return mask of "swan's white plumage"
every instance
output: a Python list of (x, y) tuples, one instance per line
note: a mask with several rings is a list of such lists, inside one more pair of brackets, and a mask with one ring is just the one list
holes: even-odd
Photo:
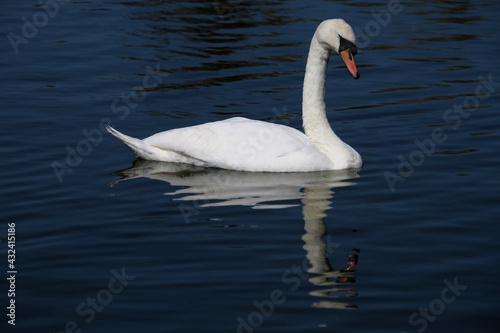
[(303, 115), (305, 134), (293, 128), (282, 125), (247, 119), (240, 117), (157, 133), (145, 139), (141, 140), (127, 136), (110, 127), (108, 131), (127, 145), (141, 158), (151, 160), (193, 164), (193, 165), (245, 171), (289, 172), (302, 172), (354, 168), (359, 168), (362, 164), (361, 158), (355, 150), (338, 138), (329, 125), (326, 115), (324, 99), (324, 87), (327, 64), (332, 49), (338, 52), (340, 35), (354, 43), (355, 39), (353, 30), (346, 22), (340, 19), (323, 21), (318, 28), (311, 42), (304, 82), (303, 107)]
[[(135, 143), (131, 142), (127, 136), (118, 137), (132, 148), (139, 157), (150, 160), (170, 162), (186, 163), (200, 166), (213, 167), (245, 171), (265, 171), (274, 172), (293, 171), (300, 172), (324, 170), (328, 170), (331, 162), (302, 132), (287, 126), (237, 117), (221, 121), (161, 132)], [(110, 129), (112, 134), (119, 135), (116, 130)]]

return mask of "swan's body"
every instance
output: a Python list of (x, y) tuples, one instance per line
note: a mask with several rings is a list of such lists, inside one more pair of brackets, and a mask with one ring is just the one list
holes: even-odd
[(287, 126), (242, 118), (234, 118), (185, 128), (175, 129), (159, 133), (142, 140), (127, 136), (109, 127), (108, 131), (132, 149), (138, 157), (148, 160), (185, 163), (201, 166), (247, 171), (282, 172), (301, 172), (358, 168), (362, 166), (361, 157), (355, 150), (338, 138), (329, 125), (325, 108), (325, 78), (328, 61), (332, 49), (341, 55), (353, 77), (357, 79), (359, 75), (353, 57), (356, 53), (355, 36), (351, 27), (341, 19), (322, 21), (312, 39), (306, 67), (303, 92), (303, 123), (306, 134)]

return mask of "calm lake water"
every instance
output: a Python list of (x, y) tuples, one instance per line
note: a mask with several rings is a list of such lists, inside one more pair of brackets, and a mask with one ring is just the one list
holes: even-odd
[[(498, 151), (500, 115), (500, 3), (496, 1), (154, 1), (6, 1), (0, 5), (1, 32), (2, 162), (1, 288), (2, 332), (498, 332), (500, 253)], [(138, 161), (126, 147), (102, 129), (107, 123), (130, 135), (142, 138), (160, 131), (241, 116), (301, 128), (301, 90), (309, 42), (319, 21), (342, 16), (358, 33), (357, 63), (362, 78), (353, 81), (337, 55), (330, 60), (326, 86), (328, 117), (336, 133), (363, 156), (363, 170), (301, 174), (244, 173)], [(5, 283), (8, 276), (8, 224), (15, 223), (15, 284)], [(9, 324), (9, 303), (15, 299), (15, 327)]]

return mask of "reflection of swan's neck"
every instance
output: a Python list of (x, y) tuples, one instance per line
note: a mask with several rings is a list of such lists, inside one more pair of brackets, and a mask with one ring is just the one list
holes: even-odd
[(311, 187), (303, 189), (305, 196), (302, 200), (303, 206), (303, 216), (305, 224), (304, 228), (306, 232), (301, 238), (305, 243), (303, 247), (307, 252), (306, 256), (311, 266), (308, 272), (321, 274), (326, 272), (331, 271), (331, 267), (326, 256), (328, 251), (327, 244), (322, 240), (327, 231), (326, 225), (324, 219), (326, 216), (326, 211), (331, 208), (330, 206), (332, 194), (331, 190), (327, 187)]
[(333, 149), (344, 144), (335, 134), (330, 126), (326, 115), (325, 102), (325, 81), (327, 66), (331, 51), (319, 43), (315, 33), (311, 43), (307, 61), (303, 90), (303, 124), (305, 133), (318, 147), (323, 152), (330, 157)]

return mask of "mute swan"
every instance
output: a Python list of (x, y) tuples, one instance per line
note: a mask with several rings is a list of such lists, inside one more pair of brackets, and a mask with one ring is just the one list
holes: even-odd
[(307, 60), (303, 89), (303, 125), (305, 134), (293, 128), (277, 124), (237, 117), (190, 127), (170, 130), (158, 133), (142, 140), (125, 135), (108, 126), (107, 130), (133, 150), (138, 157), (148, 160), (183, 163), (199, 166), (245, 171), (280, 172), (303, 172), (357, 168), (362, 167), (362, 160), (359, 154), (336, 135), (330, 127), (325, 111), (325, 77), (329, 58), (332, 50), (340, 54), (353, 78), (358, 80), (359, 74), (353, 58), (357, 51), (353, 29), (343, 19), (332, 19), (321, 22), (312, 39)]

